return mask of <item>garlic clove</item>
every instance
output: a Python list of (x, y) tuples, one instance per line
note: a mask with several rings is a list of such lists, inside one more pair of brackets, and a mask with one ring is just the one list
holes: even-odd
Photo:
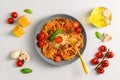
[(106, 33), (104, 33), (104, 39), (101, 41), (106, 42), (112, 40), (112, 36), (110, 34)]

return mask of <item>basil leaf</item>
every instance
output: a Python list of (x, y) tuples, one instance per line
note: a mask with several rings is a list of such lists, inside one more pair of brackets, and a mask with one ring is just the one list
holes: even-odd
[(102, 34), (99, 32), (95, 32), (96, 37), (101, 40), (103, 39), (103, 34)]
[(22, 73), (27, 74), (32, 72), (32, 69), (28, 68), (23, 68), (21, 71)]
[(29, 14), (33, 14), (32, 10), (28, 9), (26, 9), (23, 11)]

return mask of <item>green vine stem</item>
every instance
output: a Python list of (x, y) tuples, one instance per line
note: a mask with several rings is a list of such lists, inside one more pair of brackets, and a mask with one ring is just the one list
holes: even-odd
[(108, 49), (108, 50), (105, 54), (103, 58), (100, 63), (99, 63), (95, 69), (96, 70), (101, 64), (105, 58), (107, 54), (107, 52), (111, 51)]

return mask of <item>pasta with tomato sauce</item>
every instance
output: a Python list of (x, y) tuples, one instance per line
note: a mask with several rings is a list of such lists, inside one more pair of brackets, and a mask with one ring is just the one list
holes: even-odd
[[(79, 49), (80, 51), (81, 47), (82, 49), (84, 45), (83, 46), (84, 41), (84, 37), (82, 33), (82, 29), (80, 27), (80, 23), (79, 26), (77, 26), (77, 28), (76, 27), (76, 26), (73, 26), (73, 25), (75, 21), (72, 21), (71, 19), (59, 17), (54, 19), (53, 19), (45, 24), (42, 29), (40, 33), (44, 33), (45, 37), (45, 39), (44, 40), (40, 40), (40, 41), (44, 41), (44, 45), (42, 46), (40, 46), (40, 48), (44, 56), (55, 61), (56, 62), (60, 62), (64, 60), (69, 60), (73, 59), (77, 54)], [(80, 29), (78, 30), (76, 30), (78, 28)], [(59, 55), (59, 59), (58, 57)], [(57, 60), (59, 61), (56, 61)]]

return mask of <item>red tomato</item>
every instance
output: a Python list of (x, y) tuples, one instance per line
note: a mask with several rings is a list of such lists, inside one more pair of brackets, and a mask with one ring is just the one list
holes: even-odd
[(40, 41), (37, 43), (38, 47), (42, 47), (41, 48), (45, 45), (44, 41)]
[(75, 28), (80, 26), (80, 25), (78, 21), (74, 21), (73, 24), (74, 29)]
[(16, 12), (12, 12), (11, 15), (13, 18), (17, 18), (18, 17), (18, 13)]
[(75, 32), (78, 33), (82, 32), (82, 29), (80, 27), (76, 27), (78, 28), (75, 28)]
[(24, 61), (22, 60), (18, 60), (16, 63), (16, 64), (18, 67), (22, 67), (24, 63)]
[(97, 65), (99, 63), (99, 59), (97, 58), (93, 58), (91, 61), (91, 62), (93, 65)]
[(109, 61), (107, 60), (103, 60), (102, 65), (102, 67), (108, 67), (109, 65)]
[(37, 35), (38, 40), (42, 41), (45, 40), (46, 36), (45, 33), (42, 32)]
[(96, 55), (96, 57), (101, 58), (103, 58), (104, 54), (101, 52), (97, 52)]
[(10, 24), (13, 24), (14, 23), (14, 19), (12, 18), (8, 18), (7, 22)]
[(104, 45), (101, 45), (99, 48), (99, 49), (101, 52), (105, 52), (107, 49), (108, 48)]
[(97, 68), (97, 73), (99, 74), (103, 74), (104, 72), (104, 68), (100, 66), (100, 67)]
[(108, 51), (106, 55), (107, 58), (113, 58), (114, 57), (114, 53), (110, 51)]
[(57, 39), (56, 37), (54, 41), (59, 44), (60, 43), (64, 40), (63, 39), (61, 36), (57, 36)]
[(62, 61), (62, 57), (60, 56), (56, 56), (54, 60), (55, 60), (56, 63), (58, 63)]

